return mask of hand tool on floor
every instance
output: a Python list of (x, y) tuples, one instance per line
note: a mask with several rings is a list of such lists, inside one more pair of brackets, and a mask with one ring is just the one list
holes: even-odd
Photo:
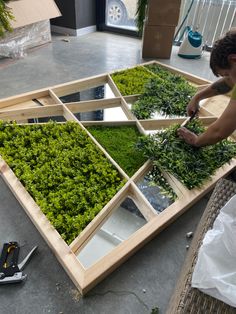
[(18, 264), (18, 260), (19, 252), (20, 248), (17, 242), (13, 242), (4, 243), (1, 256), (0, 259), (0, 284), (4, 284), (21, 282), (25, 280), (27, 276), (27, 275), (22, 272), (23, 269), (30, 258), (37, 248), (37, 246), (34, 247), (23, 260), (22, 262)]

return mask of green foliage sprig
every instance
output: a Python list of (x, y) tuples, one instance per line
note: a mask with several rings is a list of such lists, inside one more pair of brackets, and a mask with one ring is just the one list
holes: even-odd
[(88, 130), (106, 150), (110, 155), (129, 176), (131, 176), (146, 162), (147, 158), (143, 156), (143, 153), (135, 148), (135, 144), (137, 143), (140, 134), (136, 126), (119, 126), (115, 127), (99, 126), (94, 126), (92, 127), (88, 127)]
[(147, 119), (151, 118), (154, 113), (157, 112), (165, 116), (186, 116), (186, 107), (189, 101), (196, 91), (196, 88), (190, 85), (187, 80), (179, 75), (174, 74), (164, 69), (157, 65), (148, 65), (147, 68), (156, 74), (156, 77), (151, 78), (145, 86), (144, 92), (139, 98), (132, 106), (132, 111), (138, 119)]
[(97, 214), (126, 182), (120, 176), (118, 172), (88, 136), (86, 132), (75, 122), (68, 122), (64, 124), (59, 124), (52, 122), (42, 125), (25, 125), (7, 124), (0, 121), (0, 153), (5, 161), (6, 161), (53, 225), (65, 240), (68, 244), (73, 240)]
[(181, 80), (180, 79), (184, 82), (186, 82), (186, 79), (178, 74), (172, 72), (168, 69), (164, 68), (164, 67), (157, 64), (146, 64), (148, 65), (144, 65), (144, 67), (155, 74), (160, 78), (173, 81), (177, 80)]
[(10, 1), (4, 0), (0, 0), (0, 37), (4, 36), (6, 30), (7, 31), (12, 31), (12, 27), (10, 21), (13, 20), (14, 20), (14, 15), (13, 17), (12, 10), (5, 4)]
[(143, 93), (145, 89), (145, 85), (149, 80), (151, 77), (155, 77), (155, 74), (148, 71), (143, 67), (141, 66), (137, 66), (137, 67), (113, 73), (111, 76), (123, 96), (139, 94)]
[(147, 175), (148, 181), (149, 179), (149, 186), (158, 186), (160, 189), (160, 194), (161, 194), (167, 197), (172, 201), (175, 201), (177, 198), (177, 196), (174, 191), (169, 184), (159, 169), (155, 164), (152, 169)]
[[(197, 187), (201, 187), (204, 182), (219, 168), (224, 164), (230, 161), (230, 159), (236, 155), (236, 147), (235, 143), (227, 140), (224, 140), (217, 144), (201, 148), (195, 148), (185, 143), (182, 139), (178, 137), (176, 132), (180, 125), (174, 125), (160, 133), (140, 138), (138, 145), (139, 149), (143, 150), (146, 156), (153, 160), (154, 165), (172, 174), (189, 189)], [(188, 128), (192, 131), (198, 134), (203, 132), (204, 128), (198, 120), (193, 120), (188, 124)], [(165, 144), (162, 143), (165, 139), (167, 140)]]
[(138, 119), (147, 119), (152, 118), (153, 114), (157, 112), (165, 116), (186, 116), (186, 107), (190, 99), (196, 92), (196, 88), (189, 84), (185, 78), (177, 74), (175, 74), (160, 66), (155, 64), (149, 64), (151, 65), (140, 66), (130, 69), (113, 73), (111, 76), (123, 96), (141, 94), (139, 98), (132, 106), (132, 111)]

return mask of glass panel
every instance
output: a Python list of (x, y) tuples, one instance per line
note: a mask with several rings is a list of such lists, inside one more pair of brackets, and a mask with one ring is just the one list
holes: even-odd
[[(108, 83), (104, 85), (92, 88), (71, 94), (60, 97), (60, 99), (63, 103), (74, 102), (86, 101), (90, 100), (101, 99), (113, 98), (115, 97)], [(98, 110), (78, 113), (75, 113), (75, 116), (81, 121), (127, 121), (128, 119), (121, 107), (112, 108), (102, 109), (98, 108)]]
[(78, 113), (74, 113), (75, 116), (81, 121), (127, 121), (128, 119), (121, 107), (114, 107), (116, 108), (111, 108), (101, 109), (94, 111), (84, 112)]
[(91, 100), (99, 99), (114, 98), (115, 96), (110, 87), (108, 83), (104, 85), (92, 88), (87, 89), (82, 91), (66, 95), (60, 97), (60, 99), (63, 103), (74, 102), (84, 101)]
[(109, 26), (117, 27), (136, 31), (137, 29), (135, 22), (135, 16), (137, 9), (137, 0), (106, 0), (106, 25)]
[(157, 212), (162, 212), (162, 211), (173, 203), (176, 196), (174, 192), (165, 179), (161, 174), (161, 173), (157, 175), (157, 174), (154, 175), (152, 171), (149, 171), (143, 178), (136, 183), (138, 187), (153, 207)]
[(117, 108), (111, 108), (103, 109), (95, 111), (84, 113), (80, 113), (78, 117), (78, 115), (76, 115), (80, 121), (127, 121), (128, 119), (123, 111), (120, 107), (115, 107)]
[(109, 218), (91, 239), (83, 249), (79, 252), (77, 256), (79, 260), (85, 268), (89, 267), (101, 258), (107, 254), (113, 249), (125, 240), (146, 223), (146, 221), (134, 203), (130, 198), (127, 198), (113, 214)]
[[(174, 119), (183, 118), (187, 118), (187, 115), (186, 117), (174, 115), (170, 116), (168, 115), (164, 115), (158, 112), (155, 112), (151, 117), (151, 119)], [(130, 102), (128, 103), (127, 104), (130, 110), (132, 110), (132, 105), (134, 104)]]
[(120, 107), (115, 107), (117, 108), (109, 108), (104, 110), (104, 121), (127, 121), (128, 119), (124, 112), (123, 111)]
[(32, 119), (28, 119), (28, 123), (43, 123), (51, 121), (60, 122), (66, 122), (66, 119), (62, 116), (48, 116), (50, 117), (36, 118)]

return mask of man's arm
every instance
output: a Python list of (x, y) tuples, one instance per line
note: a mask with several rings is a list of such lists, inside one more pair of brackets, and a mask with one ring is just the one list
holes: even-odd
[(215, 122), (211, 124), (205, 132), (198, 136), (192, 132), (185, 128), (180, 128), (178, 131), (178, 135), (184, 139), (186, 143), (198, 147), (214, 144), (231, 135), (236, 128), (236, 100), (231, 99), (228, 105), (223, 113)]
[(187, 114), (191, 116), (199, 107), (199, 102), (204, 99), (205, 99), (222, 94), (225, 94), (231, 91), (234, 86), (234, 83), (227, 77), (223, 77), (198, 92), (193, 96), (187, 107)]

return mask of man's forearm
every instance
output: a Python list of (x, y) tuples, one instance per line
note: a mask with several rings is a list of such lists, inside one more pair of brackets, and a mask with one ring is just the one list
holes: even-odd
[(196, 141), (195, 144), (196, 147), (201, 147), (209, 145), (211, 145), (215, 144), (223, 139), (224, 139), (224, 137), (221, 133), (217, 132), (213, 133), (210, 133), (206, 131), (202, 134), (198, 136)]
[(227, 78), (222, 78), (211, 84), (204, 89), (196, 93), (194, 97), (197, 102), (198, 100), (198, 102), (204, 99), (205, 99), (222, 94), (226, 94), (231, 91), (233, 87), (233, 83)]
[(235, 128), (234, 122), (233, 124), (232, 121), (228, 121), (224, 122), (219, 119), (217, 121), (210, 125), (206, 131), (198, 136), (195, 143), (195, 146), (200, 147), (208, 145), (216, 144), (218, 142), (226, 138), (231, 135), (232, 131), (233, 132)]

